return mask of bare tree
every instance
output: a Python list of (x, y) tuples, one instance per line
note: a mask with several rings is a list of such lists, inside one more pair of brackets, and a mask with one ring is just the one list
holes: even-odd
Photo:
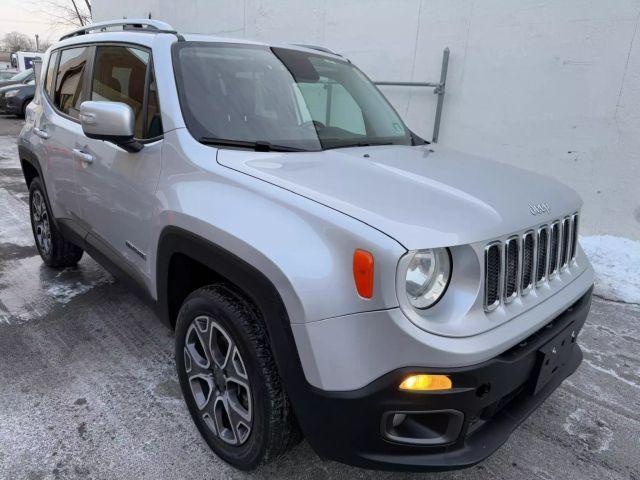
[(34, 44), (31, 38), (24, 34), (15, 31), (5, 34), (2, 42), (5, 50), (12, 52), (21, 51), (28, 51), (34, 49)]
[(41, 40), (39, 43), (40, 50), (41, 52), (45, 52), (52, 44), (52, 42), (47, 40)]
[(84, 0), (84, 4), (79, 0), (42, 0), (38, 2), (39, 8), (39, 13), (43, 13), (47, 15), (52, 27), (74, 27), (83, 26), (91, 22), (91, 5), (90, 0)]

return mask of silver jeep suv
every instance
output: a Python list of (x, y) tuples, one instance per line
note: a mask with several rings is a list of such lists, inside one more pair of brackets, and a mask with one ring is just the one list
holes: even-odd
[(278, 456), (304, 436), (320, 456), (368, 468), (430, 470), (467, 467), (484, 459), (579, 366), (583, 354), (575, 342), (589, 309), (594, 272), (577, 241), (581, 200), (573, 190), (545, 176), (429, 144), (410, 131), (373, 83), (347, 59), (319, 47), (278, 45), (178, 33), (165, 23), (151, 20), (125, 20), (92, 25), (66, 35), (48, 51), (36, 94), (19, 140), (19, 155), (30, 194), (31, 219), (38, 249), (46, 265), (59, 268), (75, 264), (85, 251), (146, 298), (163, 321), (175, 331), (175, 357), (182, 391), (194, 422), (208, 444), (224, 460), (241, 469), (251, 469)]

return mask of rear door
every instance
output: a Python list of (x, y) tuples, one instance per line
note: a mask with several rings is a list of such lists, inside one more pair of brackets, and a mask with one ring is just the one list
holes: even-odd
[(39, 143), (37, 147), (42, 162), (47, 192), (55, 218), (77, 220), (79, 216), (79, 208), (76, 184), (74, 180), (74, 148), (82, 131), (79, 121), (80, 104), (85, 100), (87, 90), (86, 86), (88, 65), (93, 49), (86, 46), (79, 46), (53, 52), (47, 71), (43, 93), (42, 112), (35, 122), (34, 131)]
[(156, 189), (161, 168), (162, 124), (150, 50), (140, 46), (109, 44), (100, 45), (96, 46), (89, 92), (89, 100), (120, 102), (130, 105), (135, 114), (135, 137), (146, 145), (140, 152), (130, 153), (109, 142), (91, 139), (81, 134), (75, 147), (88, 160), (76, 163), (76, 176), (81, 216), (90, 231), (87, 240), (131, 274), (142, 273), (146, 282), (149, 270), (147, 256), (151, 235)]

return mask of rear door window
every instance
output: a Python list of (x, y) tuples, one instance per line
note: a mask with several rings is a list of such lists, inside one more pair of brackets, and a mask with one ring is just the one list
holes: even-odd
[(85, 100), (83, 86), (84, 80), (91, 49), (87, 47), (80, 47), (63, 50), (60, 55), (60, 59), (55, 84), (54, 105), (63, 113), (75, 119), (79, 119), (79, 111), (81, 103)]

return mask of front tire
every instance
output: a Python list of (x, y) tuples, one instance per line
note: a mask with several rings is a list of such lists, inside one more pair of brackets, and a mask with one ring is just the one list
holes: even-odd
[(299, 430), (276, 367), (262, 320), (252, 307), (224, 284), (202, 287), (189, 295), (181, 307), (176, 324), (176, 363), (182, 392), (196, 426), (212, 450), (226, 462), (242, 470), (251, 470), (279, 456), (300, 439)]
[(29, 195), (30, 215), (33, 234), (37, 249), (44, 263), (49, 266), (59, 268), (73, 266), (80, 260), (83, 254), (83, 250), (65, 239), (56, 227), (52, 220), (52, 216), (40, 178), (36, 177), (31, 182), (29, 189)]

